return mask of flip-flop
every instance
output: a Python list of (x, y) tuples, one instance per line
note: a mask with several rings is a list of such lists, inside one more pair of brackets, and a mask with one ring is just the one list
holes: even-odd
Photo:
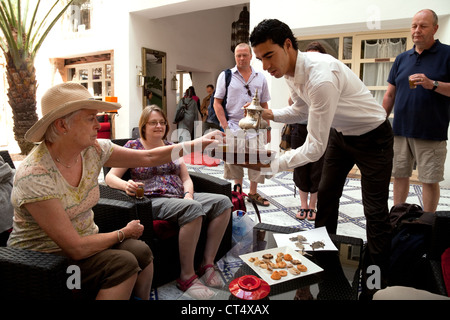
[[(260, 193), (250, 194), (249, 192), (247, 201), (251, 202), (252, 201), (249, 199), (253, 199), (257, 205), (266, 206), (270, 206), (270, 202), (266, 199), (261, 197), (262, 196), (258, 194)], [(265, 203), (266, 201), (267, 203), (267, 204)]]
[(316, 214), (317, 210), (313, 209), (309, 209), (309, 212), (307, 218), (308, 221), (314, 221), (316, 217)]
[(178, 289), (189, 294), (192, 298), (200, 300), (210, 299), (214, 296), (214, 292), (200, 282), (197, 275), (194, 274), (192, 277), (185, 281), (183, 281), (179, 279), (176, 280)]
[(201, 266), (197, 272), (200, 277), (204, 276), (203, 280), (207, 286), (219, 288), (218, 287), (223, 287), (223, 283), (220, 277), (216, 272), (215, 268), (213, 264), (206, 264), (208, 265)]
[(310, 209), (299, 209), (299, 210), (296, 215), (296, 218), (300, 220), (304, 220), (308, 214), (309, 210)]

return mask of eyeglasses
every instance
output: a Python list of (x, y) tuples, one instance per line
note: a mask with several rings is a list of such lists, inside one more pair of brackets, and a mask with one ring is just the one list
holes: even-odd
[(247, 84), (243, 86), (247, 89), (247, 94), (251, 97), (252, 96), (251, 92), (249, 88), (249, 85)]
[(152, 122), (148, 122), (146, 123), (152, 127), (156, 127), (158, 124), (162, 126), (166, 126), (167, 124), (167, 122), (165, 121), (150, 121)]

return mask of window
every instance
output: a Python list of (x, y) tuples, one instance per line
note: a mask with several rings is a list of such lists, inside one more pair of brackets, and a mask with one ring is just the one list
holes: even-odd
[(105, 96), (113, 96), (112, 83), (112, 76), (111, 61), (105, 61), (100, 63), (92, 63), (73, 65), (67, 65), (67, 81), (77, 82), (81, 84), (86, 87), (97, 100), (104, 100)]
[(304, 51), (308, 44), (313, 41), (317, 41), (321, 43), (327, 52), (344, 63), (355, 72), (366, 85), (380, 104), (382, 104), (382, 100), (387, 88), (387, 79), (391, 68), (396, 56), (401, 53), (412, 48), (413, 44), (411, 39), (409, 30), (378, 33), (366, 33), (344, 34), (328, 36), (304, 37), (298, 38), (299, 50)]
[(91, 29), (91, 9), (92, 5), (90, 0), (74, 0), (71, 5), (67, 8), (66, 14), (68, 22), (67, 21), (69, 31), (76, 32), (82, 32)]

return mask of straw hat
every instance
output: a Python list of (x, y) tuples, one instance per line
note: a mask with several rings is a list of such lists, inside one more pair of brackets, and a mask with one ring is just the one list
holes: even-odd
[(31, 142), (39, 142), (43, 140), (46, 131), (49, 125), (54, 121), (70, 113), (83, 109), (93, 109), (101, 112), (119, 109), (121, 106), (117, 103), (106, 102), (95, 100), (86, 88), (80, 84), (71, 82), (67, 82), (55, 86), (49, 89), (43, 96), (41, 100), (42, 118), (38, 121), (29, 129), (25, 135), (25, 139)]

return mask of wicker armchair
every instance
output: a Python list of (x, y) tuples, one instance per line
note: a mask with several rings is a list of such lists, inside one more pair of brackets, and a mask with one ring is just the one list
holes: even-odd
[[(152, 249), (154, 256), (154, 273), (153, 288), (174, 280), (179, 277), (180, 272), (180, 268), (178, 244), (178, 226), (165, 220), (153, 220), (151, 213), (152, 209), (150, 204), (144, 214), (139, 216), (140, 222), (146, 226), (142, 238)], [(231, 200), (231, 183), (225, 180), (210, 176), (205, 174), (194, 172), (189, 172), (191, 178), (194, 184), (194, 190), (197, 192), (206, 192), (227, 195)], [(231, 249), (232, 241), (232, 220), (230, 219), (216, 257), (216, 262)], [(133, 197), (128, 196), (125, 192), (107, 187), (101, 190), (101, 197), (133, 202), (138, 201)], [(206, 231), (207, 225), (204, 223), (196, 251), (195, 260), (195, 267), (197, 268), (201, 262), (206, 242)], [(122, 146), (131, 139), (117, 139), (112, 141), (117, 144)], [(109, 171), (110, 167), (104, 167), (103, 172), (105, 176)], [(122, 178), (126, 180), (130, 178), (128, 171)]]

